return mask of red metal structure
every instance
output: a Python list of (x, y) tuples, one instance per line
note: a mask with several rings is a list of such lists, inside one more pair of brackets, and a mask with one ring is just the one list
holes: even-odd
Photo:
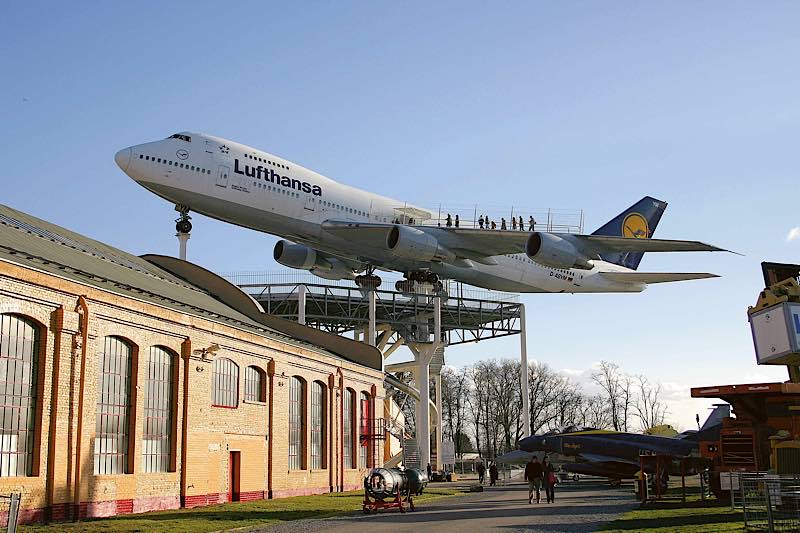
[(691, 396), (695, 398), (720, 398), (731, 405), (736, 418), (725, 418), (718, 440), (700, 441), (700, 453), (713, 461), (711, 488), (719, 498), (727, 496), (720, 488), (720, 473), (732, 471), (745, 472), (775, 469), (777, 473), (800, 473), (800, 448), (788, 445), (800, 437), (800, 383), (787, 382), (714, 386), (691, 388)]

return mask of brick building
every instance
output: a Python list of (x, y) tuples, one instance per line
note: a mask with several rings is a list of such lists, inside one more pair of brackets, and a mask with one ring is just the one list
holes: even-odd
[(383, 411), (381, 354), (373, 347), (266, 315), (254, 301), (221, 278), (193, 264), (162, 256), (135, 256), (0, 205), (0, 458), (0, 493), (22, 492), (22, 521), (59, 520), (353, 489), (360, 486), (366, 468), (385, 455), (383, 443), (359, 438), (371, 426), (376, 404)]

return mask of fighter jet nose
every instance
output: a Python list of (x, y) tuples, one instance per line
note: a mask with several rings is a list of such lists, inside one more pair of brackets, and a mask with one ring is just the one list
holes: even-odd
[(124, 148), (116, 153), (114, 159), (118, 166), (125, 172), (126, 172), (130, 162), (132, 152), (131, 148)]

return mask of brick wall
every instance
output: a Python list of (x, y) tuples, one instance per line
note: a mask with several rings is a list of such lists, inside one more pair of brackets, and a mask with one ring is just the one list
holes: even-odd
[[(39, 391), (40, 410), (36, 423), (38, 438), (34, 475), (25, 477), (0, 477), (0, 493), (22, 492), (23, 521), (58, 520), (204, 505), (228, 500), (231, 490), (231, 451), (240, 453), (239, 500), (318, 493), (361, 487), (364, 471), (341, 468), (341, 412), (342, 386), (365, 392), (383, 391), (381, 373), (290, 342), (192, 316), (0, 261), (0, 313), (17, 313), (41, 324)], [(99, 374), (98, 356), (108, 335), (120, 336), (134, 346), (133, 376), (130, 473), (115, 475), (95, 475), (93, 463)], [(174, 467), (169, 472), (149, 473), (142, 472), (142, 437), (144, 429), (144, 387), (147, 376), (147, 357), (151, 346), (161, 346), (175, 354), (174, 406)], [(310, 384), (317, 379), (327, 385), (325, 469), (288, 470), (288, 378), (300, 375), (306, 382), (306, 465), (310, 465)], [(213, 359), (221, 357), (230, 359), (239, 367), (239, 400), (237, 408), (213, 407), (211, 401)], [(253, 364), (267, 375), (267, 402), (244, 402), (244, 370)], [(221, 347), (216, 353), (203, 357), (199, 351), (216, 343)]]

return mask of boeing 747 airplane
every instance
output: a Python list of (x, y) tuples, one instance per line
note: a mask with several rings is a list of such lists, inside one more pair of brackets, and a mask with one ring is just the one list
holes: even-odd
[(408, 281), (437, 283), (440, 277), (490, 289), (514, 292), (641, 292), (647, 284), (715, 277), (707, 273), (645, 273), (636, 271), (644, 252), (691, 251), (718, 251), (722, 249), (696, 241), (656, 240), (651, 238), (667, 204), (647, 196), (590, 235), (533, 231), (510, 231), (437, 226), (431, 211), (345, 185), (280, 157), (226, 139), (184, 131), (164, 139), (121, 149), (115, 156), (116, 163), (131, 178), (150, 191), (176, 205), (181, 214), (177, 230), (189, 233), (189, 211), (284, 238), (275, 244), (274, 260), (289, 268), (304, 269), (326, 279), (352, 279), (364, 287), (381, 284), (375, 269), (403, 272)]

